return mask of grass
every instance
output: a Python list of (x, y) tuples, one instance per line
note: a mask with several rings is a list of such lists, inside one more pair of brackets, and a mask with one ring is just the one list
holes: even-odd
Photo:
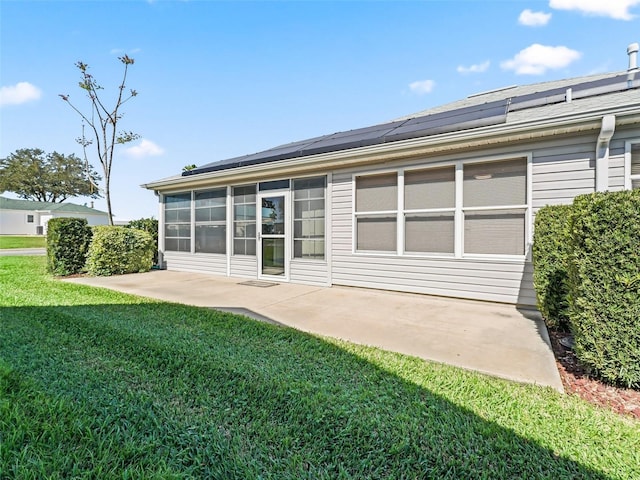
[(0, 249), (30, 248), (46, 248), (46, 237), (42, 236), (22, 236), (4, 235), (0, 235)]
[(210, 478), (219, 479), (480, 478), (621, 479), (640, 478), (640, 424), (547, 388), (517, 384), (410, 357), (315, 336), (211, 310), (161, 302), (55, 280), (45, 274), (44, 257), (2, 257), (0, 262), (0, 479), (85, 478)]

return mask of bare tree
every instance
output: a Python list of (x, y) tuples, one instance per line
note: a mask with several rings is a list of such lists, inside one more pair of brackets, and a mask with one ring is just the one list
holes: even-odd
[(90, 101), (90, 109), (89, 113), (84, 113), (70, 101), (70, 95), (58, 95), (79, 114), (85, 124), (89, 126), (92, 133), (90, 140), (84, 136), (84, 127), (82, 137), (75, 140), (84, 148), (86, 159), (86, 147), (92, 144), (96, 146), (98, 157), (103, 170), (105, 186), (104, 190), (110, 224), (113, 225), (113, 217), (111, 205), (110, 186), (110, 179), (114, 154), (114, 149), (117, 144), (124, 144), (139, 139), (139, 135), (130, 131), (117, 132), (117, 124), (124, 114), (120, 112), (122, 105), (137, 95), (137, 91), (132, 89), (125, 93), (127, 75), (129, 66), (134, 64), (134, 60), (127, 55), (118, 58), (124, 66), (123, 76), (119, 86), (114, 108), (107, 108), (98, 92), (104, 89), (88, 71), (89, 67), (86, 63), (79, 61), (74, 65), (81, 71), (81, 79), (79, 85), (86, 93)]

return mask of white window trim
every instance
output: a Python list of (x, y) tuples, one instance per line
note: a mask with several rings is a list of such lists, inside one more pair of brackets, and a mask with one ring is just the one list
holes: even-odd
[[(167, 252), (171, 255), (189, 255), (193, 254), (194, 246), (193, 240), (195, 232), (195, 228), (193, 220), (194, 210), (193, 191), (176, 190), (162, 195), (161, 209), (162, 211), (162, 223), (159, 223), (159, 228), (162, 227), (162, 242), (158, 242), (162, 244), (162, 251), (166, 253), (165, 247), (166, 227), (166, 213), (165, 200), (167, 196), (180, 195), (190, 193), (190, 251), (184, 251), (170, 250)], [(180, 223), (178, 222), (168, 222), (171, 223)], [(186, 238), (184, 237), (176, 237), (179, 238)]]
[[(455, 187), (458, 178), (454, 176), (454, 190), (455, 198), (453, 207), (422, 209), (404, 209), (404, 199), (405, 195), (404, 188), (404, 174), (408, 172), (451, 167), (455, 169), (458, 162), (450, 162), (447, 164), (414, 166), (400, 169), (402, 176), (402, 189), (399, 193), (399, 202), (402, 201), (402, 209), (399, 208), (399, 219), (401, 218), (402, 228), (398, 227), (398, 255), (409, 257), (445, 258), (455, 258), (457, 238), (455, 234), (457, 227), (456, 221), (457, 211), (457, 189)], [(450, 253), (442, 252), (417, 252), (405, 250), (406, 232), (405, 224), (407, 214), (415, 214), (418, 213), (454, 213), (454, 252)], [(398, 220), (398, 225), (400, 225), (400, 220)]]
[[(216, 186), (218, 187), (204, 188), (205, 189), (192, 190), (192, 198), (191, 202), (192, 206), (192, 224), (191, 228), (192, 236), (192, 254), (200, 256), (227, 256), (226, 250), (228, 249), (228, 243), (225, 244), (225, 253), (199, 252), (196, 251), (196, 227), (199, 225), (221, 225), (223, 221), (202, 221), (198, 222), (196, 219), (196, 212), (197, 208), (195, 205), (197, 193), (202, 193), (219, 190), (220, 191), (225, 191), (225, 202), (228, 201), (227, 194), (227, 188), (223, 186)], [(229, 228), (228, 223), (228, 218), (225, 217), (224, 225), (226, 230)], [(229, 210), (227, 204), (225, 203), (225, 216)], [(227, 240), (227, 236), (225, 231), (225, 243)], [(204, 209), (208, 207), (200, 207)]]
[[(363, 173), (356, 173), (352, 174), (351, 196), (352, 222), (352, 253), (359, 255), (388, 256), (398, 256), (400, 251), (401, 246), (398, 241), (402, 238), (398, 232), (400, 209), (393, 210), (358, 212), (356, 210), (356, 182), (358, 177), (363, 177), (381, 175), (394, 173), (398, 176), (399, 168), (386, 168)], [(356, 220), (358, 216), (374, 216), (377, 215), (396, 216), (397, 240), (398, 244), (395, 253), (391, 251), (357, 250), (357, 224)], [(402, 191), (399, 187), (400, 180), (397, 178), (397, 193), (398, 197), (397, 206), (404, 205), (404, 199), (400, 199)]]
[[(315, 264), (315, 265), (328, 263), (329, 254), (331, 233), (329, 230), (330, 223), (328, 219), (331, 208), (328, 197), (329, 191), (329, 182), (330, 174), (316, 175), (307, 175), (300, 177), (290, 177), (290, 195), (289, 208), (291, 212), (291, 223), (290, 227), (291, 231), (290, 239), (290, 261), (303, 264), (306, 263)], [(296, 180), (300, 180), (316, 178), (324, 177), (325, 181), (324, 192), (324, 254), (324, 258), (320, 260), (308, 258), (296, 258), (294, 252), (295, 234), (295, 193), (294, 184)]]
[[(389, 168), (362, 172), (354, 172), (351, 176), (352, 242), (352, 254), (360, 256), (374, 256), (378, 257), (401, 256), (409, 258), (462, 259), (468, 260), (531, 261), (531, 248), (533, 236), (532, 216), (532, 175), (533, 171), (532, 164), (533, 157), (531, 152), (515, 152), (513, 153), (493, 156), (442, 162), (436, 162), (426, 165), (412, 165), (408, 167)], [(521, 158), (526, 159), (526, 204), (479, 207), (463, 207), (463, 192), (464, 166), (473, 164), (497, 162), (507, 160), (515, 160)], [(463, 253), (464, 245), (464, 211), (470, 211), (509, 210), (512, 209), (524, 210), (525, 220), (525, 227), (524, 238), (524, 255), (492, 254), (479, 254)], [(416, 210), (404, 210), (404, 173), (408, 171), (455, 166), (455, 208)], [(405, 231), (404, 233), (405, 213), (421, 213), (426, 211), (431, 212), (454, 212), (454, 254), (409, 252), (404, 252)], [(395, 172), (397, 174), (398, 198), (397, 202), (398, 210), (363, 212), (356, 212), (356, 178)], [(377, 215), (392, 215), (396, 213), (397, 243), (397, 252), (357, 250), (357, 220), (358, 216)], [(628, 159), (625, 163), (625, 172), (630, 172), (630, 158), (631, 144), (640, 142), (627, 142)], [(630, 188), (631, 180), (630, 176), (626, 175)]]
[(640, 144), (640, 139), (636, 140), (630, 140), (625, 142), (624, 167), (624, 190), (632, 190), (632, 180), (640, 180), (640, 175), (631, 175), (631, 154), (632, 146)]
[[(227, 255), (241, 258), (248, 258), (252, 257), (257, 259), (257, 231), (258, 227), (257, 222), (257, 212), (258, 206), (257, 202), (258, 188), (258, 183), (242, 183), (244, 184), (229, 185), (229, 194), (231, 198), (231, 216), (227, 218), (231, 223), (227, 225), (231, 233), (231, 242), (227, 247)], [(256, 242), (256, 255), (238, 254), (235, 253), (234, 244), (236, 238), (249, 238), (247, 237), (235, 237), (235, 207), (233, 191), (234, 188), (243, 187), (247, 187), (250, 186), (255, 186), (255, 191), (256, 199), (255, 203), (256, 207), (256, 235), (254, 239)], [(229, 265), (229, 273), (231, 270), (231, 261), (230, 257), (228, 261)]]

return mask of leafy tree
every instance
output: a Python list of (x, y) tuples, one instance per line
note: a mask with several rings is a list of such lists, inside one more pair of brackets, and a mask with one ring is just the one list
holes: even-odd
[[(110, 191), (110, 182), (114, 153), (114, 149), (117, 144), (124, 144), (138, 139), (139, 135), (130, 131), (117, 132), (118, 123), (124, 115), (120, 110), (122, 105), (137, 95), (137, 91), (132, 89), (125, 93), (127, 75), (129, 66), (134, 64), (134, 60), (127, 55), (118, 58), (124, 66), (123, 76), (119, 85), (114, 107), (107, 107), (98, 92), (104, 89), (89, 72), (89, 66), (85, 63), (80, 61), (75, 64), (81, 74), (80, 88), (84, 90), (89, 101), (89, 112), (84, 113), (70, 101), (70, 95), (59, 95), (62, 99), (70, 105), (72, 109), (78, 113), (83, 121), (83, 136), (77, 139), (78, 143), (82, 145), (86, 156), (86, 147), (92, 144), (96, 147), (97, 154), (103, 171), (105, 185), (104, 189), (109, 219), (109, 223), (113, 226), (113, 220)], [(84, 134), (84, 124), (89, 125), (91, 139), (86, 138)]]
[(96, 185), (101, 178), (91, 165), (72, 154), (67, 156), (56, 152), (46, 154), (42, 149), (19, 149), (0, 160), (0, 191), (10, 191), (25, 199), (46, 202), (62, 202), (70, 197), (83, 196), (98, 198), (100, 195)]

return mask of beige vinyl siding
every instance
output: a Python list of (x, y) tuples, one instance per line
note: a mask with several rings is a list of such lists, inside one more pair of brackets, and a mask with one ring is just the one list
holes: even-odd
[(200, 273), (226, 275), (227, 271), (227, 264), (226, 255), (218, 254), (206, 254), (200, 253), (196, 254), (192, 254), (180, 252), (173, 252), (169, 251), (164, 253), (164, 260), (166, 264), (166, 268), (170, 270)]
[(610, 156), (609, 167), (609, 191), (616, 191), (623, 190), (625, 182), (624, 167), (624, 153), (619, 155), (614, 156)]
[(527, 262), (474, 261), (465, 259), (432, 259), (423, 258), (338, 255), (334, 251), (333, 272), (333, 284), (340, 285), (373, 288), (473, 299), (528, 305), (535, 305), (535, 295), (531, 279), (531, 268)]
[(231, 256), (230, 261), (230, 277), (253, 278), (257, 278), (257, 273), (258, 269), (257, 264), (257, 256), (252, 256), (239, 255), (237, 256)]
[(570, 204), (575, 196), (593, 192), (595, 188), (595, 155), (597, 132), (592, 134), (552, 141), (532, 146), (533, 157), (532, 176), (533, 212), (548, 204)]
[[(559, 139), (532, 145), (531, 150), (533, 154), (533, 212), (546, 205), (561, 204), (571, 204), (575, 196), (595, 192), (595, 155), (598, 132), (594, 130), (592, 134)], [(639, 134), (638, 130), (618, 129), (610, 143), (608, 168), (609, 190), (614, 191), (624, 189), (624, 163), (625, 141), (638, 138)]]
[(512, 303), (526, 305), (535, 305), (535, 295), (532, 284), (530, 264), (524, 260), (514, 261), (457, 259), (449, 258), (431, 258), (412, 256), (354, 254), (352, 239), (352, 172), (347, 172), (333, 173), (332, 196), (332, 284), (339, 285), (372, 288)]
[(611, 142), (610, 151), (609, 188), (613, 191), (625, 189), (625, 172), (624, 168), (626, 145), (628, 141), (635, 143), (640, 141), (640, 129), (618, 129)]
[(301, 259), (293, 259), (290, 263), (290, 281), (293, 283), (297, 283), (322, 286), (329, 286), (328, 275), (328, 264), (324, 262), (313, 261)]

